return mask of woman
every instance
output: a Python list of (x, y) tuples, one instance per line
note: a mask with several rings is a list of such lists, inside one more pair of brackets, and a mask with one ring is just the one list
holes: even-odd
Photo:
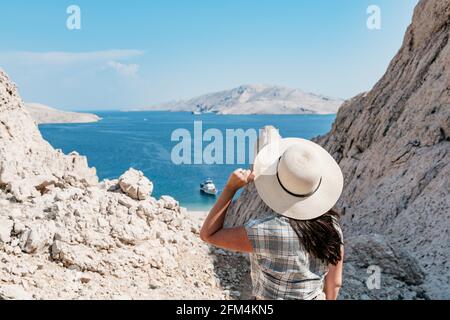
[[(332, 209), (340, 196), (343, 186), (343, 176), (338, 164), (323, 148), (308, 140), (289, 138), (267, 146), (260, 151), (255, 159), (253, 171), (238, 169), (231, 175), (221, 195), (205, 221), (200, 234), (203, 241), (225, 249), (250, 253), (253, 293), (256, 299), (336, 300), (342, 281), (343, 255), (343, 241), (337, 215)], [(270, 214), (261, 218), (248, 221), (243, 227), (223, 228), (224, 219), (228, 208), (237, 191), (253, 180), (259, 195), (266, 205), (272, 209)]]

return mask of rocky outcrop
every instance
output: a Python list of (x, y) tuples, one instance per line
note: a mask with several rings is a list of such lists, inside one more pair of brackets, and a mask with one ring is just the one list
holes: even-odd
[(74, 186), (92, 186), (98, 183), (95, 169), (87, 167), (87, 159), (74, 152), (69, 155), (64, 155), (61, 151), (55, 150), (43, 139), (38, 129), (25, 109), (22, 101), (18, 95), (15, 85), (7, 78), (6, 74), (0, 71), (0, 187), (9, 192), (18, 201), (24, 201), (39, 194), (45, 193), (46, 188), (53, 186), (59, 186), (67, 184)]
[[(386, 73), (370, 92), (360, 95), (345, 103), (339, 111), (331, 132), (318, 140), (339, 162), (345, 174), (345, 189), (338, 206), (342, 213), (345, 233), (350, 236), (382, 234), (390, 245), (400, 248), (419, 261), (418, 267), (424, 270), (423, 287), (430, 298), (450, 299), (450, 177), (450, 137), (450, 0), (421, 0), (415, 10), (413, 21), (406, 34), (402, 48), (391, 63)], [(367, 258), (360, 255), (361, 250), (355, 250), (356, 257), (348, 254), (349, 259), (363, 261)], [(402, 272), (405, 282), (418, 283), (407, 278), (407, 273), (417, 274), (408, 268)], [(381, 265), (386, 261), (374, 255), (372, 263)], [(400, 267), (405, 263), (396, 263)]]
[(131, 168), (120, 177), (118, 182), (120, 187), (122, 191), (130, 197), (136, 200), (145, 200), (149, 198), (153, 190), (153, 184), (144, 176), (143, 172), (135, 170)]
[(25, 109), (16, 89), (4, 72), (0, 70), (0, 299), (171, 299), (192, 299), (231, 298), (232, 291), (222, 286), (236, 280), (217, 276), (214, 266), (216, 258), (215, 252), (199, 240), (199, 221), (189, 216), (172, 197), (164, 196), (158, 200), (150, 196), (154, 185), (140, 172), (132, 169), (115, 181), (106, 180), (99, 183), (94, 169), (88, 167), (86, 158), (74, 153), (67, 155), (52, 148), (41, 136), (34, 122)]

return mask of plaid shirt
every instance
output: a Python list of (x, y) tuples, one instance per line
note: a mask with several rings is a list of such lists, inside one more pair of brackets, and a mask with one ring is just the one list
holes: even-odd
[[(326, 263), (310, 255), (302, 246), (297, 235), (290, 225), (288, 218), (275, 213), (266, 217), (249, 221), (244, 225), (253, 247), (253, 252), (250, 256), (252, 281), (253, 285), (253, 294), (257, 299), (282, 300), (311, 300), (323, 293), (324, 279), (328, 271), (328, 267)], [(336, 228), (342, 236), (342, 233), (338, 223), (336, 223)]]

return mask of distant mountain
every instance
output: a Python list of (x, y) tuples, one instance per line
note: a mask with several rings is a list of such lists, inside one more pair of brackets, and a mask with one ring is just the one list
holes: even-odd
[(25, 107), (32, 117), (38, 124), (61, 123), (85, 123), (96, 122), (102, 119), (94, 114), (87, 113), (83, 113), (64, 111), (52, 108), (41, 104), (35, 103), (26, 103)]
[(277, 86), (255, 85), (244, 85), (237, 88), (230, 90), (207, 94), (189, 100), (172, 102), (141, 109), (139, 110), (157, 110), (180, 111), (188, 111), (198, 113), (241, 114), (335, 114), (344, 100), (304, 92), (298, 89), (293, 89)]

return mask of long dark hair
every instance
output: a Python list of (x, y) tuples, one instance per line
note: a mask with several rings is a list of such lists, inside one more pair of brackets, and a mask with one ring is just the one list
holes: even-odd
[(341, 258), (341, 246), (343, 243), (340, 234), (336, 228), (336, 226), (339, 222), (339, 216), (337, 212), (332, 209), (325, 214), (313, 220), (300, 220), (290, 219), (290, 224), (298, 236), (302, 245), (303, 245), (308, 253), (327, 263), (328, 264), (337, 265)]

